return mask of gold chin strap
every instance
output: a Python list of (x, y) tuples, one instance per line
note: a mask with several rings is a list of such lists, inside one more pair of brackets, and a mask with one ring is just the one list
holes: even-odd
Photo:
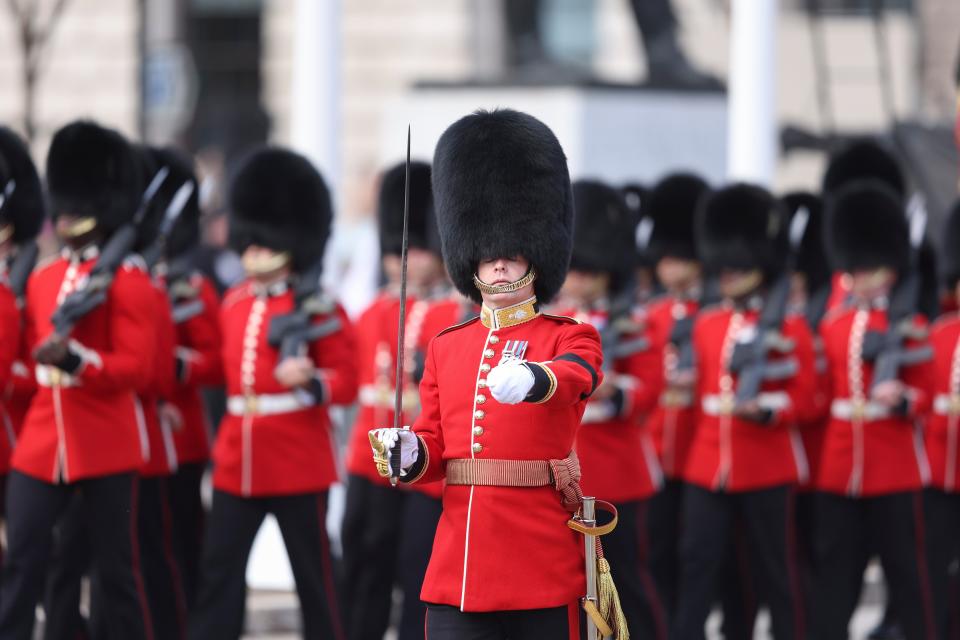
[(242, 261), (244, 269), (248, 275), (254, 276), (268, 274), (278, 270), (290, 263), (291, 257), (288, 252), (279, 252), (263, 257), (251, 257), (243, 256)]
[(536, 278), (536, 272), (532, 267), (524, 277), (512, 283), (500, 285), (490, 285), (481, 281), (475, 273), (473, 276), (474, 285), (482, 293), (491, 295), (515, 292), (534, 282)]
[(731, 285), (732, 291), (725, 291), (723, 295), (731, 297), (737, 298), (751, 292), (761, 284), (763, 276), (761, 270), (754, 270), (744, 275)]
[(14, 232), (14, 228), (13, 225), (5, 225), (0, 227), (0, 243), (4, 243), (11, 238)]
[(92, 231), (97, 226), (97, 220), (93, 217), (89, 216), (87, 217), (79, 218), (70, 224), (61, 232), (64, 237), (69, 238), (76, 238), (84, 235)]

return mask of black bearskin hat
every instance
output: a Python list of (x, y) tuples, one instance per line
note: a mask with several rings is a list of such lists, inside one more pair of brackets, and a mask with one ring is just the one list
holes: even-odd
[(697, 254), (693, 227), (697, 204), (709, 188), (706, 182), (699, 177), (690, 173), (676, 173), (663, 178), (648, 195), (643, 210), (653, 221), (652, 233), (648, 245), (648, 252), (655, 261), (666, 256), (693, 260), (697, 260)]
[(960, 200), (956, 200), (950, 212), (945, 225), (941, 248), (942, 266), (942, 273), (946, 284), (952, 291), (960, 280)]
[(187, 184), (192, 184), (192, 190), (165, 243), (165, 257), (172, 258), (183, 254), (196, 247), (200, 238), (200, 230), (199, 185), (190, 159), (171, 147), (164, 148), (150, 147), (150, 154), (158, 170), (166, 167), (169, 172), (155, 199), (161, 204), (164, 214), (179, 190)]
[[(13, 224), (13, 241), (18, 244), (36, 237), (42, 228), (45, 217), (45, 203), (40, 180), (37, 171), (26, 146), (19, 136), (7, 127), (0, 126), (0, 156), (6, 163), (9, 175), (15, 182), (15, 190), (0, 212), (0, 225)], [(5, 186), (6, 180), (0, 188)]]
[[(418, 161), (411, 161), (410, 174), (408, 246), (431, 251), (439, 255), (441, 251), (433, 203), (430, 164)], [(402, 250), (405, 180), (406, 171), (404, 162), (387, 169), (381, 180), (378, 203), (378, 217), (381, 254), (401, 255)]]
[(121, 134), (90, 121), (76, 121), (63, 127), (54, 135), (47, 158), (46, 175), (54, 218), (64, 212), (80, 217), (94, 217), (100, 230), (108, 234), (132, 220), (141, 200), (145, 185), (140, 164), (133, 148)]
[(710, 193), (701, 200), (695, 218), (695, 236), (700, 258), (708, 270), (716, 272), (722, 269), (763, 270), (769, 279), (784, 268), (788, 249), (788, 228), (786, 212), (781, 203), (764, 188), (739, 182)]
[(629, 210), (620, 192), (600, 182), (591, 180), (578, 180), (572, 186), (575, 212), (573, 250), (570, 265), (571, 269), (588, 272), (604, 272), (615, 276), (615, 281), (628, 274), (634, 265), (635, 244), (634, 239), (635, 225), (633, 213)]
[(825, 243), (835, 269), (850, 272), (857, 270), (889, 267), (902, 272), (909, 264), (910, 244), (908, 223), (901, 198), (888, 185), (878, 180), (872, 179), (853, 182), (834, 194), (828, 202), (827, 221), (825, 228)]
[(562, 285), (568, 268), (572, 247), (573, 207), (570, 181), (564, 152), (551, 130), (539, 120), (525, 113), (506, 109), (491, 111), (478, 111), (457, 121), (444, 132), (437, 145), (433, 168), (433, 189), (445, 263), (454, 285), (464, 294), (478, 302), (481, 298), (472, 281), (480, 259), (523, 255), (536, 271), (535, 292), (541, 302), (550, 302)]
[(232, 179), (229, 193), (230, 219), (229, 245), (240, 254), (254, 244), (280, 252), (291, 252), (295, 271), (304, 271), (322, 258), (331, 227), (333, 214), (329, 192), (321, 175), (305, 157), (287, 149), (275, 147), (265, 147), (254, 151), (242, 159)]
[(865, 179), (875, 179), (885, 183), (902, 198), (906, 196), (906, 181), (900, 164), (896, 157), (876, 140), (868, 138), (860, 138), (851, 142), (831, 156), (823, 180), (823, 193), (828, 196), (853, 181)]
[(831, 271), (823, 240), (823, 203), (820, 197), (809, 192), (797, 191), (786, 194), (782, 199), (788, 211), (788, 219), (792, 220), (794, 216), (802, 207), (808, 211), (808, 221), (801, 241), (797, 258), (796, 270), (806, 276), (808, 292), (812, 292), (829, 283), (831, 279)]

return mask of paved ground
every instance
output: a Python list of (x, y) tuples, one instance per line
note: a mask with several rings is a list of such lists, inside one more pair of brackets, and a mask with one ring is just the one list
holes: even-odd
[[(296, 640), (300, 636), (295, 632), (299, 625), (296, 594), (287, 592), (273, 592), (257, 591), (251, 593), (248, 599), (248, 628), (244, 640)], [(868, 584), (863, 600), (855, 616), (852, 626), (851, 640), (864, 640), (867, 634), (879, 621), (882, 611), (880, 603), (882, 599), (882, 591), (876, 581), (879, 577), (876, 571), (868, 572)], [(765, 614), (760, 615), (754, 640), (771, 640), (768, 630), (769, 620)], [(708, 639), (713, 640), (722, 640), (718, 631), (720, 619), (718, 615), (713, 615), (708, 622)], [(385, 640), (394, 640), (395, 636), (391, 631), (385, 636)]]

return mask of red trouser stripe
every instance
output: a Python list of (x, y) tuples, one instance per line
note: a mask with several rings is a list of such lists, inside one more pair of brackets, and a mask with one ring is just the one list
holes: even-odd
[(328, 607), (336, 640), (347, 640), (344, 632), (334, 585), (328, 537), (326, 531), (326, 494), (319, 494), (318, 499), (318, 523), (320, 538), (322, 570)]
[(132, 478), (130, 518), (131, 554), (132, 571), (143, 616), (146, 640), (154, 640), (151, 616), (145, 590), (140, 563), (140, 555), (138, 535), (138, 521), (139, 507), (138, 503), (139, 491), (139, 478), (135, 474)]

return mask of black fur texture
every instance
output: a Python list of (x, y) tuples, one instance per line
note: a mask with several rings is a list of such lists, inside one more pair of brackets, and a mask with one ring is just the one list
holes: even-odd
[(46, 177), (54, 217), (67, 213), (80, 217), (94, 217), (101, 232), (108, 234), (132, 220), (141, 200), (144, 188), (143, 173), (133, 148), (121, 134), (90, 121), (76, 121), (63, 127), (54, 135), (47, 158)]
[(960, 199), (958, 199), (951, 209), (944, 230), (944, 234), (942, 238), (941, 253), (942, 260), (941, 264), (944, 281), (947, 287), (954, 290), (960, 279)]
[(19, 136), (7, 127), (0, 126), (0, 155), (6, 163), (9, 174), (15, 181), (15, 191), (0, 212), (0, 223), (13, 225), (13, 241), (18, 244), (36, 237), (42, 228), (46, 215), (46, 204), (39, 176), (26, 145)]
[(648, 194), (642, 211), (653, 219), (653, 228), (647, 250), (652, 259), (657, 260), (666, 256), (691, 260), (697, 260), (697, 252), (694, 234), (694, 220), (697, 207), (701, 199), (709, 189), (707, 183), (698, 176), (690, 173), (674, 173), (662, 179)]
[(695, 236), (701, 261), (708, 270), (715, 273), (723, 269), (745, 270), (760, 269), (770, 278), (782, 271), (785, 266), (788, 244), (788, 227), (786, 211), (780, 202), (765, 189), (758, 186), (741, 183), (737, 183), (713, 192), (702, 199), (695, 217)]
[(232, 179), (229, 193), (230, 219), (229, 245), (241, 255), (251, 244), (279, 251), (291, 252), (295, 271), (303, 271), (322, 258), (331, 229), (333, 213), (328, 189), (321, 175), (305, 157), (290, 150), (277, 147), (263, 147), (252, 152), (242, 159)]
[(857, 138), (831, 155), (823, 180), (823, 193), (828, 197), (849, 183), (865, 179), (875, 179), (885, 183), (902, 198), (906, 196), (906, 180), (900, 164), (896, 156), (878, 141), (870, 138)]
[(619, 278), (628, 275), (634, 264), (635, 244), (633, 240), (634, 226), (633, 216), (619, 191), (601, 182), (593, 180), (579, 180), (572, 184), (575, 214), (574, 223), (574, 238), (570, 269), (586, 272), (606, 273)]
[(902, 200), (896, 192), (880, 180), (871, 179), (854, 181), (834, 194), (828, 202), (825, 230), (825, 243), (834, 269), (849, 272), (886, 267), (901, 271), (908, 266), (910, 249), (908, 224)]
[(459, 120), (448, 128), (438, 142), (433, 165), (433, 189), (445, 263), (454, 284), (462, 293), (476, 301), (482, 299), (471, 281), (480, 260), (501, 257), (524, 256), (536, 270), (535, 292), (541, 303), (549, 302), (562, 287), (571, 257), (573, 226), (573, 200), (565, 155), (553, 132), (539, 120), (525, 113), (505, 109), (492, 111), (478, 111)]
[[(427, 250), (439, 255), (441, 250), (433, 203), (430, 165), (421, 161), (411, 161), (410, 176), (408, 246)], [(382, 176), (378, 201), (378, 215), (381, 255), (401, 255), (402, 245), (405, 181), (405, 163), (399, 163), (386, 171)]]

